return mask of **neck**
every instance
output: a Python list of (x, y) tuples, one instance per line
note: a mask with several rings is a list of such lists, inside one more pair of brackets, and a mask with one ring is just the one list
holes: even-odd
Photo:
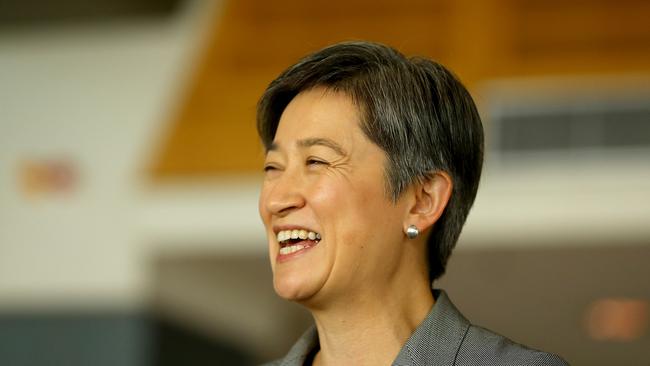
[(434, 303), (428, 278), (425, 272), (424, 276), (417, 275), (418, 281), (412, 281), (413, 276), (404, 276), (375, 287), (367, 286), (361, 291), (357, 291), (354, 297), (346, 298), (346, 302), (336, 304), (323, 309), (312, 310), (319, 336), (320, 347), (313, 364), (322, 366), (347, 364), (366, 365), (391, 364), (404, 344), (430, 311)]

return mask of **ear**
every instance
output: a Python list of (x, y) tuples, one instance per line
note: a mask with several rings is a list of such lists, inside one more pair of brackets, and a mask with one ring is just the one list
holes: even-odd
[(415, 225), (421, 233), (428, 229), (440, 218), (450, 199), (453, 188), (453, 183), (449, 174), (443, 171), (438, 171), (414, 185), (413, 200), (404, 224), (404, 229), (411, 225)]

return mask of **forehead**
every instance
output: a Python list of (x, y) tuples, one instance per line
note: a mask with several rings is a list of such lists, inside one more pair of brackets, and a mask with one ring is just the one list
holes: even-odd
[(360, 113), (358, 108), (350, 97), (344, 93), (321, 87), (317, 87), (299, 93), (286, 107), (281, 116), (275, 136), (274, 142), (280, 144), (288, 142), (297, 138), (314, 137), (326, 137), (334, 139), (340, 142), (350, 139), (361, 133), (360, 124)]

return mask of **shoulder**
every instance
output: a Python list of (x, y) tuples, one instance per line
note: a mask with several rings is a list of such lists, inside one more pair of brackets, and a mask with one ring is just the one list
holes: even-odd
[(470, 325), (460, 346), (457, 353), (455, 365), (479, 365), (518, 366), (522, 365), (531, 366), (567, 366), (568, 364), (560, 356), (530, 348), (512, 341), (505, 337), (484, 328), (474, 325)]
[(434, 295), (436, 302), (429, 314), (407, 342), (398, 355), (394, 365), (425, 366), (436, 364), (463, 366), (568, 366), (568, 364), (558, 356), (529, 348), (514, 342), (507, 338), (489, 330), (472, 324), (460, 312), (451, 301), (445, 292), (441, 290), (434, 290)]

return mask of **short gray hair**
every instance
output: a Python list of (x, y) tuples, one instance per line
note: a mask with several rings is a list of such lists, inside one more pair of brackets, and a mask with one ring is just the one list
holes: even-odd
[(258, 103), (257, 130), (266, 149), (271, 146), (283, 111), (292, 99), (301, 92), (319, 86), (348, 94), (359, 108), (362, 116), (361, 127), (368, 138), (386, 153), (387, 165), (385, 169), (388, 196), (395, 202), (409, 185), (427, 178), (437, 171), (447, 172), (452, 178), (453, 188), (450, 200), (440, 219), (436, 222), (428, 239), (428, 262), (430, 279), (434, 280), (444, 274), (447, 262), (456, 243), (477, 192), (482, 168), (484, 143), (482, 124), (475, 105), (469, 93), (453, 74), (443, 66), (429, 59), (417, 57), (407, 58), (395, 49), (382, 44), (367, 42), (346, 42), (330, 46), (307, 56), (283, 72), (271, 82)]

